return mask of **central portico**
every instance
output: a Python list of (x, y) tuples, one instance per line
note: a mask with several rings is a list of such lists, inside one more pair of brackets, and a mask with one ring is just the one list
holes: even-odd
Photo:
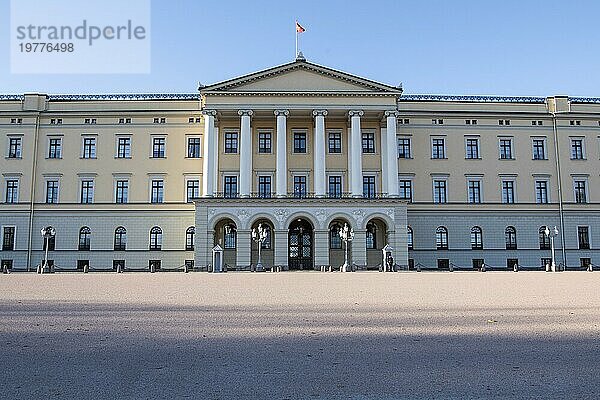
[[(397, 264), (407, 265), (406, 234), (406, 206), (398, 200), (398, 166), (396, 152), (396, 132), (397, 104), (402, 90), (311, 63), (299, 57), (294, 62), (213, 85), (200, 88), (203, 114), (205, 118), (202, 198), (196, 202), (196, 266), (209, 265), (211, 245), (219, 244), (225, 248), (225, 262), (231, 266), (247, 267), (255, 263), (251, 249), (251, 232), (254, 222), (260, 220), (273, 231), (264, 250), (267, 263), (288, 268), (296, 251), (300, 260), (291, 263), (304, 269), (308, 266), (332, 265), (332, 256), (337, 264), (338, 241), (333, 236), (340, 223), (347, 223), (357, 232), (352, 248), (353, 263), (362, 266), (381, 263), (380, 256), (367, 256), (368, 250), (379, 250), (388, 243), (392, 246)], [(380, 237), (374, 236), (373, 230), (378, 230)]]

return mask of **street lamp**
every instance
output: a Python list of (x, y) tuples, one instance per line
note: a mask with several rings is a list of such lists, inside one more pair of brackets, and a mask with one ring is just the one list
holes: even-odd
[(40, 232), (42, 237), (45, 242), (45, 252), (44, 263), (39, 272), (42, 273), (48, 268), (48, 258), (49, 244), (49, 240), (54, 237), (56, 233), (55, 229), (51, 226), (46, 226), (48, 227), (42, 228)]
[(551, 230), (547, 225), (544, 232), (546, 236), (550, 238), (551, 246), (551, 261), (552, 259), (551, 270), (552, 272), (556, 272), (555, 253), (554, 243), (554, 239), (557, 235), (558, 237), (559, 232), (556, 226)]
[(256, 267), (256, 271), (261, 272), (265, 269), (262, 264), (261, 255), (261, 251), (263, 243), (267, 239), (268, 235), (268, 227), (264, 227), (261, 222), (256, 229), (255, 227), (252, 231), (252, 238), (258, 245), (258, 261)]
[(341, 272), (350, 272), (350, 267), (348, 263), (348, 242), (352, 241), (354, 237), (354, 233), (352, 229), (348, 227), (348, 223), (345, 223), (343, 228), (339, 230), (338, 234), (344, 243), (345, 245), (345, 260), (343, 265), (341, 268)]

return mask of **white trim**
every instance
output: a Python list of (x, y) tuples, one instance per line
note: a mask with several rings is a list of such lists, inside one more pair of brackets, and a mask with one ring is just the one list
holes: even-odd
[[(58, 174), (53, 176), (44, 176), (44, 204), (56, 204), (60, 203), (60, 196), (61, 178)], [(58, 183), (57, 188), (57, 195), (56, 202), (49, 203), (47, 202), (48, 198), (48, 182), (50, 182), (51, 181), (55, 181)]]
[[(586, 160), (587, 158), (586, 149), (585, 136), (569, 136), (570, 144), (569, 153), (570, 151), (569, 158), (571, 160)], [(581, 147), (582, 153), (582, 158), (573, 158), (573, 141), (575, 140), (580, 140), (582, 145)]]
[[(165, 174), (148, 174), (148, 185), (149, 195), (148, 199), (150, 204), (162, 204), (165, 202), (166, 188)], [(161, 201), (153, 202), (152, 199), (152, 185), (153, 181), (162, 181), (163, 188), (162, 193), (162, 197)]]
[[(446, 135), (430, 135), (430, 155), (431, 159), (438, 159), (444, 160), (448, 159), (447, 148), (447, 144)], [(434, 153), (433, 140), (435, 139), (439, 139), (443, 140), (443, 157), (436, 157), (434, 158)]]
[[(127, 204), (129, 203), (131, 188), (131, 180), (130, 178), (131, 174), (124, 176), (125, 175), (118, 176), (120, 175), (113, 174), (113, 203), (116, 204)], [(121, 203), (117, 203), (117, 191), (116, 193), (117, 185), (117, 181), (127, 181), (127, 196), (126, 201), (125, 201)]]
[[(254, 153), (255, 154), (260, 156), (261, 155), (270, 155), (274, 154), (273, 148), (274, 140), (274, 132), (272, 128), (257, 128), (259, 129), (255, 129), (256, 135), (256, 149)], [(261, 133), (266, 133), (270, 134), (270, 151), (266, 153), (262, 153), (258, 150), (260, 150), (260, 134), (263, 134)]]
[(198, 181), (199, 185), (198, 188), (198, 197), (202, 196), (202, 174), (184, 174), (184, 185), (183, 189), (184, 191), (183, 198), (186, 203), (188, 203), (187, 190), (187, 186), (189, 181)]
[[(311, 154), (311, 150), (310, 141), (311, 137), (308, 132), (309, 130), (305, 128), (292, 128), (291, 131), (291, 142), (290, 151), (291, 151), (290, 155), (296, 155), (298, 156), (307, 155)], [(294, 143), (294, 135), (297, 133), (304, 133), (306, 136), (306, 152), (304, 153), (297, 153), (293, 150), (295, 150)]]
[[(543, 160), (547, 160), (549, 159), (547, 141), (547, 137), (545, 136), (531, 136), (531, 142), (532, 156), (532, 160), (539, 161)], [(541, 140), (543, 141), (543, 145), (544, 157), (540, 159), (535, 159), (535, 154), (534, 141)]]
[[(498, 159), (501, 160), (514, 160), (516, 159), (516, 155), (514, 145), (514, 136), (507, 136), (499, 135), (497, 136), (498, 154)], [(509, 140), (510, 142), (510, 152), (511, 157), (509, 158), (502, 158), (502, 154), (501, 141), (504, 140)]]
[[(82, 134), (81, 137), (81, 147), (80, 158), (83, 159), (97, 159), (98, 143), (98, 134)], [(93, 139), (93, 157), (84, 157), (85, 151), (85, 140), (87, 139)]]
[[(481, 148), (481, 144), (480, 135), (477, 135), (469, 134), (464, 136), (465, 158), (467, 160), (477, 160), (482, 159)], [(468, 150), (467, 141), (469, 140), (476, 140), (477, 146), (477, 157), (474, 158), (468, 157)]]
[[(115, 149), (114, 158), (117, 159), (132, 159), (133, 157), (133, 134), (117, 133), (115, 135)], [(130, 153), (129, 157), (119, 157), (119, 139), (121, 139), (122, 138), (129, 138), (129, 153)]]
[[(344, 150), (343, 141), (344, 137), (343, 134), (342, 129), (338, 128), (329, 128), (331, 129), (326, 129), (326, 141), (327, 139), (326, 154), (329, 155), (336, 156), (340, 156), (344, 154)], [(332, 153), (328, 150), (330, 149), (329, 142), (330, 134), (332, 133), (336, 133), (340, 135), (340, 152), (338, 153)]]
[[(515, 204), (518, 202), (517, 195), (517, 184), (516, 175), (500, 175), (500, 200), (502, 204)], [(504, 181), (512, 182), (513, 184), (512, 188), (513, 192), (513, 201), (512, 203), (506, 202), (504, 202), (503, 191), (503, 182), (506, 182)]]
[[(79, 186), (77, 203), (82, 204), (91, 204), (95, 203), (95, 198), (96, 186), (95, 177), (91, 176), (79, 176)], [(90, 203), (84, 203), (80, 200), (82, 200), (83, 181), (89, 181), (91, 180), (92, 182), (92, 198)]]
[[(432, 203), (435, 204), (445, 204), (449, 202), (449, 186), (448, 182), (449, 180), (449, 176), (445, 175), (435, 175), (437, 176), (432, 175)], [(445, 181), (445, 202), (436, 202), (435, 199), (435, 181)]]
[[(484, 199), (483, 176), (470, 175), (466, 175), (466, 190), (467, 188), (466, 194), (467, 204), (482, 204), (484, 203)], [(479, 182), (479, 202), (475, 202), (471, 203), (469, 200), (469, 182), (472, 182), (471, 181), (475, 182)]]
[(586, 199), (585, 203), (576, 203), (579, 204), (585, 204), (590, 203), (589, 190), (589, 185), (588, 178), (587, 176), (579, 175), (572, 175), (572, 179), (573, 199), (575, 203), (577, 201), (576, 196), (576, 190), (575, 183), (578, 181), (583, 181), (585, 185), (585, 193)]
[[(166, 159), (168, 154), (167, 149), (168, 145), (167, 140), (167, 135), (165, 134), (150, 134), (150, 149), (149, 158), (152, 159)], [(153, 157), (154, 141), (155, 139), (159, 139), (160, 138), (164, 139), (164, 157)]]
[[(534, 183), (533, 187), (534, 191), (534, 203), (539, 204), (550, 204), (551, 202), (551, 194), (550, 179), (549, 177), (537, 176), (534, 175)], [(540, 182), (546, 182), (546, 188), (547, 202), (545, 203), (538, 203), (537, 198), (537, 184), (538, 180)]]
[[(14, 204), (19, 202), (21, 185), (20, 184), (21, 177), (16, 175), (10, 175), (4, 174), (4, 183), (5, 187), (3, 192), (2, 192), (4, 195), (0, 202), (1, 203), (10, 204)], [(7, 181), (9, 181), (10, 180), (16, 180), (17, 182), (17, 190), (16, 201), (11, 203), (6, 202), (7, 198), (7, 194), (8, 188)]]
[[(184, 147), (184, 159), (191, 159), (189, 160), (199, 159), (203, 158), (203, 135), (199, 134), (185, 134)], [(196, 138), (200, 140), (199, 147), (199, 156), (197, 157), (189, 157), (189, 151), (188, 153), (189, 143), (189, 139), (196, 139)], [(165, 144), (165, 157), (166, 155), (166, 142)]]

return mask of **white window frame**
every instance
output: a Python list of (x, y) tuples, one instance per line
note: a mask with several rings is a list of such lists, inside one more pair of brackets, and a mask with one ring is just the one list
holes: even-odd
[[(412, 159), (413, 157), (413, 148), (412, 135), (406, 134), (399, 134), (397, 135), (396, 136), (396, 150), (395, 148), (396, 154), (396, 159), (402, 160), (405, 159)], [(408, 139), (409, 143), (409, 152), (408, 157), (402, 158), (399, 157), (399, 151), (398, 153), (399, 143), (397, 142), (401, 139)]]
[(590, 225), (577, 225), (576, 230), (577, 244), (577, 248), (579, 251), (579, 228), (582, 227), (586, 227), (588, 230), (588, 237), (589, 249), (583, 249), (581, 250), (587, 251), (591, 251), (593, 248), (592, 237), (593, 239), (592, 230), (592, 226)]
[(585, 184), (585, 190), (586, 202), (584, 203), (575, 203), (577, 204), (585, 204), (590, 203), (589, 191), (589, 187), (588, 176), (576, 175), (572, 175), (573, 198), (574, 202), (576, 202), (576, 189), (575, 185), (576, 181), (583, 181)]
[[(483, 177), (479, 176), (466, 176), (466, 195), (467, 203), (470, 204), (482, 204), (484, 203), (483, 182)], [(475, 181), (479, 182), (479, 202), (475, 202), (471, 203), (469, 200), (469, 182), (472, 182), (470, 181)]]
[[(545, 136), (532, 136), (531, 139), (532, 159), (532, 160), (536, 161), (547, 160), (549, 159), (547, 141), (547, 137)], [(535, 156), (535, 151), (534, 142), (539, 140), (543, 141), (544, 157), (545, 158), (540, 159), (536, 159)]]
[[(449, 201), (449, 183), (448, 185), (449, 177), (447, 176), (432, 176), (432, 203), (435, 204), (447, 204)], [(435, 199), (435, 181), (445, 181), (445, 202), (436, 202)]]
[[(343, 146), (344, 137), (343, 133), (341, 129), (326, 129), (326, 151), (328, 155), (338, 156), (344, 154), (344, 144)], [(329, 137), (330, 133), (335, 133), (340, 135), (340, 152), (338, 153), (330, 153), (329, 150), (330, 149), (329, 144)]]
[[(61, 181), (60, 177), (56, 176), (47, 176), (49, 177), (44, 177), (44, 204), (59, 204), (60, 202), (61, 185)], [(56, 202), (51, 203), (47, 203), (48, 195), (48, 182), (50, 181), (57, 181), (58, 184), (57, 189), (57, 197)]]
[[(537, 204), (550, 204), (552, 200), (551, 199), (551, 193), (550, 178), (548, 177), (544, 177), (534, 176), (534, 183), (533, 187), (534, 191), (534, 203)], [(537, 200), (537, 183), (538, 181), (542, 181), (546, 182), (546, 188), (547, 202), (545, 203), (538, 203)]]
[[(60, 134), (58, 135), (47, 135), (47, 144), (45, 156), (45, 159), (51, 159), (49, 160), (57, 159), (55, 160), (63, 159), (63, 153), (64, 135)], [(60, 142), (60, 157), (51, 158), (50, 155), (50, 141), (53, 139), (58, 139)], [(83, 145), (83, 140), (82, 143)]]
[[(448, 159), (447, 148), (447, 137), (444, 135), (430, 135), (430, 151), (431, 159), (436, 160), (446, 160)], [(433, 143), (434, 138), (435, 139), (442, 139), (443, 141), (443, 150), (444, 154), (442, 155), (445, 157), (438, 158), (434, 158)]]
[[(191, 160), (204, 158), (203, 157), (203, 139), (202, 135), (198, 134), (186, 134), (184, 144), (185, 148), (184, 149), (185, 159), (191, 159)], [(200, 140), (199, 147), (199, 157), (189, 157), (188, 146), (189, 148), (189, 139), (198, 139)], [(165, 157), (166, 155), (166, 140), (165, 142)]]
[[(149, 158), (152, 159), (156, 159), (160, 160), (167, 159), (168, 155), (168, 134), (154, 133), (150, 135), (150, 149)], [(164, 157), (153, 157), (154, 141), (155, 138), (163, 138), (164, 140)]]
[[(273, 171), (261, 171), (259, 170), (255, 172), (256, 194), (259, 195), (259, 179), (261, 176), (264, 177), (266, 176), (270, 177), (270, 181), (271, 187), (270, 197), (275, 197), (276, 193), (275, 174)], [(263, 154), (269, 154), (267, 153), (260, 153)]]
[[(498, 148), (498, 154), (499, 160), (515, 160), (516, 158), (514, 143), (514, 137), (510, 136), (498, 136), (498, 142), (497, 140)], [(502, 152), (501, 141), (503, 140), (509, 140), (510, 142), (510, 146), (511, 158), (502, 158)]]
[[(127, 204), (130, 202), (131, 186), (131, 175), (113, 175), (113, 204)], [(128, 182), (127, 189), (127, 198), (125, 202), (121, 203), (117, 203), (117, 191), (116, 193), (117, 186), (117, 182), (119, 181), (126, 181)]]
[(198, 181), (199, 183), (198, 196), (201, 197), (202, 195), (202, 175), (184, 175), (184, 191), (183, 196), (185, 203), (188, 203), (188, 196), (187, 189), (188, 181)]
[[(77, 203), (82, 204), (91, 204), (95, 203), (96, 183), (96, 181), (94, 177), (88, 176), (80, 176), (79, 179), (79, 186)], [(83, 186), (83, 181), (92, 181), (92, 196), (91, 203), (81, 203)]]
[[(332, 170), (326, 172), (326, 182), (325, 180), (326, 188), (326, 197), (329, 197), (329, 180), (330, 176), (337, 176), (341, 177), (341, 195), (343, 198), (345, 191), (344, 192), (345, 184), (345, 180), (346, 176), (344, 171), (338, 170), (339, 171)], [(333, 153), (336, 154), (338, 153)]]
[[(274, 154), (274, 145), (276, 145), (275, 140), (275, 135), (272, 129), (265, 128), (261, 128), (256, 130), (256, 144), (254, 154), (259, 155), (267, 155)], [(259, 152), (260, 136), (260, 134), (265, 134), (263, 133), (267, 133), (271, 135), (271, 137), (270, 142), (271, 140), (270, 152), (266, 153), (263, 153)]]
[[(307, 129), (301, 128), (294, 128), (296, 129), (292, 129), (291, 134), (290, 147), (291, 155), (299, 156), (303, 156), (311, 154), (311, 148), (310, 141), (311, 137), (309, 134)], [(294, 150), (294, 137), (295, 133), (304, 133), (306, 136), (306, 152), (304, 153), (296, 153)], [(362, 153), (362, 132), (361, 134), (361, 155)]]
[[(166, 191), (167, 186), (166, 183), (165, 175), (149, 175), (148, 178), (148, 191), (149, 197), (148, 197), (150, 205), (151, 204), (161, 204), (165, 203)], [(162, 201), (157, 202), (153, 202), (152, 199), (152, 182), (154, 181), (162, 181), (163, 184)]]
[[(83, 159), (97, 159), (98, 157), (98, 134), (92, 133), (86, 133), (81, 135), (81, 149), (80, 158)], [(94, 156), (92, 157), (84, 157), (85, 148), (84, 144), (86, 139), (94, 139), (94, 147), (93, 145), (94, 152)], [(61, 157), (62, 155), (62, 147), (61, 149)], [(62, 146), (62, 141), (61, 143), (61, 148)]]
[[(132, 159), (133, 157), (133, 141), (132, 134), (124, 133), (117, 133), (119, 134), (115, 134), (115, 151), (114, 158), (117, 159)], [(130, 140), (129, 148), (130, 152), (130, 156), (128, 157), (119, 157), (119, 139), (121, 139), (122, 138), (129, 138)]]
[[(585, 140), (585, 136), (571, 136), (569, 137), (570, 149), (569, 147), (570, 155), (569, 153), (570, 160), (576, 160), (574, 161), (581, 160), (586, 160), (587, 158), (586, 145)], [(581, 149), (582, 151), (582, 158), (578, 159), (579, 158), (573, 158), (573, 151), (572, 153), (573, 145), (573, 141), (576, 140), (580, 140), (582, 145)]]
[[(3, 198), (1, 199), (1, 203), (10, 204), (15, 204), (19, 202), (20, 194), (20, 190), (21, 186), (20, 181), (20, 176), (6, 175), (4, 175), (4, 185), (5, 187), (3, 192)], [(9, 181), (10, 180), (16, 180), (17, 182), (17, 190), (16, 201), (12, 203), (7, 203), (6, 200), (8, 192), (8, 186), (7, 181)]]
[[(502, 204), (514, 204), (518, 203), (517, 192), (517, 182), (516, 177), (507, 176), (505, 177), (501, 176), (500, 179), (500, 199)], [(504, 202), (503, 188), (503, 184), (505, 181), (509, 181), (513, 183), (513, 201), (512, 203), (506, 202)]]
[[(414, 175), (409, 175), (399, 174), (398, 177), (398, 193), (399, 199), (404, 200), (406, 200), (410, 202), (414, 202), (415, 188), (414, 179)], [(400, 197), (400, 181), (410, 181), (411, 189), (411, 195), (410, 199), (408, 199)]]
[[(482, 159), (481, 150), (481, 140), (479, 135), (465, 135), (464, 137), (465, 157), (466, 160), (478, 160)], [(477, 153), (478, 157), (474, 158), (469, 158), (468, 155), (468, 140), (473, 140), (474, 138), (477, 142)]]
[[(23, 157), (24, 139), (24, 135), (22, 134), (18, 134), (12, 133), (14, 134), (7, 134), (6, 151), (6, 159), (22, 159)], [(20, 153), (18, 157), (16, 157), (10, 158), (10, 143), (12, 139), (19, 139), (20, 141)]]

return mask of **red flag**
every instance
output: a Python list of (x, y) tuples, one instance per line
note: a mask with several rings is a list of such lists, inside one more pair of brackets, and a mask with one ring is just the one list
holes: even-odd
[(296, 23), (296, 29), (297, 33), (301, 33), (305, 32), (305, 28), (301, 26), (298, 22), (297, 20)]

